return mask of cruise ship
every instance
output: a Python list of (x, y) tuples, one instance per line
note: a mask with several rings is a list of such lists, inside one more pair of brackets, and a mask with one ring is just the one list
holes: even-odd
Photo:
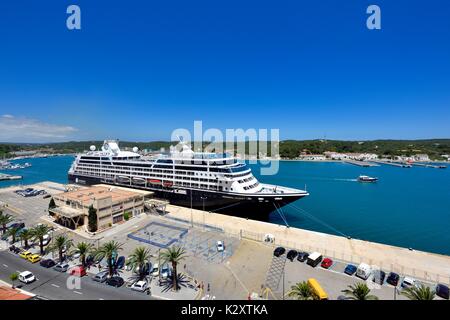
[(170, 147), (170, 152), (150, 157), (139, 155), (137, 147), (133, 148), (133, 152), (120, 150), (118, 140), (105, 140), (100, 151), (92, 145), (89, 152), (77, 155), (68, 172), (68, 178), (70, 183), (89, 185), (100, 183), (149, 190), (154, 192), (156, 198), (168, 200), (171, 204), (200, 209), (220, 213), (263, 219), (273, 212), (290, 203), (308, 195), (307, 191), (286, 187), (260, 183), (253, 175), (250, 168), (244, 163), (227, 153), (220, 154), (216, 153), (194, 152), (187, 143), (181, 142), (175, 147)]

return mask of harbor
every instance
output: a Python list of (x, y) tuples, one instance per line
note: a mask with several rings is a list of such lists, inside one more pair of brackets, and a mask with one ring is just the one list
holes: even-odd
[[(195, 293), (197, 297), (213, 295), (218, 299), (246, 299), (253, 293), (260, 294), (263, 299), (285, 299), (284, 280), (287, 287), (309, 277), (317, 278), (328, 293), (331, 299), (339, 299), (340, 290), (351, 284), (362, 280), (343, 274), (343, 268), (350, 263), (356, 265), (364, 263), (387, 272), (396, 272), (403, 277), (411, 277), (432, 288), (436, 283), (449, 284), (450, 256), (431, 253), (307, 230), (178, 206), (166, 205), (163, 210), (155, 211), (151, 210), (136, 216), (129, 221), (117, 224), (94, 235), (83, 232), (83, 226), (74, 231), (56, 224), (53, 217), (49, 216), (47, 210), (50, 199), (39, 196), (24, 198), (17, 194), (18, 187), (0, 188), (0, 203), (4, 205), (4, 210), (28, 225), (43, 223), (54, 227), (57, 234), (66, 234), (76, 242), (85, 241), (95, 244), (112, 239), (124, 244), (122, 255), (130, 254), (137, 245), (145, 245), (155, 257), (159, 250), (166, 247), (166, 242), (181, 245), (188, 251), (187, 266), (181, 267), (181, 272), (208, 285), (208, 290)], [(273, 256), (273, 250), (279, 246), (301, 252), (316, 252), (334, 261), (330, 271), (319, 267), (314, 268), (298, 262), (284, 259), (283, 269), (285, 274), (285, 279), (279, 270), (273, 267), (281, 260)], [(48, 181), (21, 187), (43, 189), (52, 196), (62, 194), (71, 186)], [(381, 299), (392, 299), (393, 286), (385, 285), (373, 288), (373, 292)], [(157, 291), (154, 287), (155, 295), (172, 299), (180, 299), (176, 295)], [(226, 252), (219, 254), (214, 244), (219, 240), (225, 243)], [(268, 289), (271, 296), (263, 296)], [(194, 293), (187, 298), (194, 299)], [(400, 295), (397, 299), (406, 299)]]

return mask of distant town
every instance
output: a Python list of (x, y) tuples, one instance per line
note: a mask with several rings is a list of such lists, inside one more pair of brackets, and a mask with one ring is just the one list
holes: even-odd
[[(258, 142), (258, 151), (251, 153), (248, 142), (234, 142), (234, 150), (225, 150), (242, 159), (253, 159), (257, 158), (266, 159), (299, 160), (311, 161), (340, 160), (366, 161), (377, 160), (408, 162), (424, 162), (435, 161), (442, 162), (449, 161), (450, 151), (450, 139), (408, 140), (384, 140), (362, 141), (344, 141), (319, 139), (315, 140), (285, 140), (275, 144), (273, 151), (269, 141), (265, 146), (263, 142)], [(53, 156), (68, 154), (74, 154), (88, 150), (91, 145), (101, 145), (103, 141), (72, 141), (70, 142), (39, 144), (14, 143), (0, 143), (0, 159), (18, 159)], [(177, 142), (164, 141), (140, 142), (121, 141), (124, 150), (130, 150), (134, 147), (138, 147), (140, 154), (149, 155), (168, 151), (171, 145), (175, 145)], [(246, 155), (239, 154), (238, 150), (246, 150)], [(212, 145), (208, 142), (203, 142), (203, 147)], [(272, 152), (278, 155), (272, 156)]]

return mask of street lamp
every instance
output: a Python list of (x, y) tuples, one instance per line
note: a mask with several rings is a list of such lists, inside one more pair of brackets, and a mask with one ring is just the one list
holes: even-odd
[(195, 226), (194, 225), (193, 220), (193, 203), (192, 194), (192, 190), (191, 188), (190, 192), (191, 212), (191, 227)]

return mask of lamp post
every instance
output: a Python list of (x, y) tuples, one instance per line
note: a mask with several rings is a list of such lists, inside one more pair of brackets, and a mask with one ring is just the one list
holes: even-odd
[(191, 227), (195, 226), (194, 225), (193, 220), (193, 204), (192, 193), (192, 189), (190, 189), (190, 196), (191, 212)]
[(207, 199), (207, 197), (205, 197), (201, 196), (203, 208), (203, 226), (205, 230), (205, 222), (206, 224), (205, 219), (205, 199)]

